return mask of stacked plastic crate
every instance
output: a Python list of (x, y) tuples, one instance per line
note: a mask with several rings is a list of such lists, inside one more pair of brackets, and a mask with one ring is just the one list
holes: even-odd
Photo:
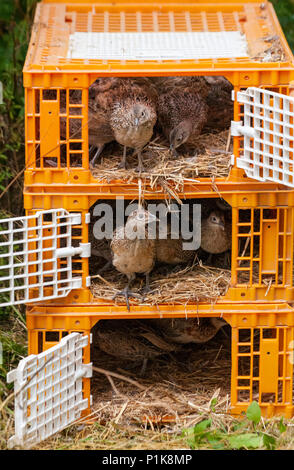
[[(159, 317), (223, 317), (232, 327), (231, 413), (242, 413), (256, 395), (264, 415), (283, 414), (289, 417), (294, 415), (292, 390), (293, 378), (294, 312), (293, 307), (294, 151), (293, 115), (294, 59), (284, 37), (271, 4), (232, 1), (224, 3), (187, 1), (176, 4), (167, 0), (154, 4), (150, 1), (114, 3), (85, 2), (52, 2), (47, 0), (38, 5), (24, 72), (26, 103), (26, 161), (24, 191), (24, 202), (27, 216), (25, 220), (7, 221), (9, 274), (3, 277), (3, 289), (10, 297), (6, 303), (25, 302), (27, 306), (27, 320), (30, 354), (38, 354), (57, 344), (67, 333), (78, 332), (90, 335), (91, 329), (100, 319), (152, 318)], [(94, 298), (89, 288), (89, 209), (96, 201), (121, 197), (132, 200), (138, 198), (138, 181), (127, 182), (115, 180), (109, 183), (98, 181), (93, 177), (89, 167), (88, 126), (88, 88), (99, 76), (156, 76), (223, 75), (234, 85), (234, 119), (231, 130), (234, 142), (231, 171), (227, 178), (201, 178), (186, 182), (179, 197), (196, 199), (222, 197), (232, 208), (231, 284), (227, 293), (214, 304), (201, 302), (196, 305), (163, 304), (155, 306), (133, 305), (129, 313), (124, 305)], [(162, 33), (170, 33), (163, 49), (144, 50), (147, 34), (159, 41)], [(259, 52), (268, 49), (268, 40), (274, 37), (281, 54), (278, 61), (270, 56), (259, 60)], [(190, 35), (190, 49), (177, 50), (172, 38), (178, 33)], [(120, 34), (129, 34), (132, 48), (123, 56)], [(90, 379), (83, 380), (83, 395), (90, 407)], [(70, 122), (74, 119), (80, 121), (80, 133), (70, 135)], [(84, 363), (90, 363), (90, 345), (84, 348)], [(60, 123), (66, 121), (67, 137), (60, 136)], [(146, 195), (155, 196), (146, 181)], [(108, 48), (109, 35), (113, 34), (112, 49)], [(60, 107), (61, 99), (66, 102), (66, 111)], [(20, 266), (18, 260), (21, 253), (24, 258)], [(156, 198), (165, 197), (157, 192)], [(194, 49), (202, 41), (199, 50)]]

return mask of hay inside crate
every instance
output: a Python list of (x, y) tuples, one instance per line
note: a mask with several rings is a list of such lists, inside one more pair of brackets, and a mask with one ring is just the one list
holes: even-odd
[[(102, 351), (98, 347), (92, 346), (91, 360), (94, 367), (93, 377), (91, 381), (91, 392), (93, 396), (92, 418), (103, 424), (112, 421), (118, 425), (141, 428), (150, 425), (151, 430), (156, 423), (164, 423), (173, 432), (181, 431), (183, 427), (190, 426), (203, 419), (203, 414), (209, 412), (211, 400), (215, 398), (215, 413), (224, 413), (228, 411), (230, 403), (230, 381), (231, 369), (230, 326), (225, 326), (213, 339), (204, 344), (193, 344), (185, 345), (180, 352), (166, 354), (148, 362), (146, 372), (142, 378), (139, 374), (141, 363), (129, 369), (129, 364), (119, 358), (111, 356)], [(130, 383), (123, 379), (95, 372), (96, 367), (119, 374), (136, 382)]]
[[(160, 184), (162, 180), (174, 184), (178, 187), (186, 181), (203, 177), (227, 177), (230, 171), (232, 144), (229, 140), (229, 130), (218, 132), (210, 132), (199, 136), (199, 144), (192, 149), (188, 149), (190, 154), (182, 154), (179, 150), (179, 156), (175, 159), (170, 153), (167, 142), (161, 137), (157, 137), (145, 147), (142, 154), (145, 171), (140, 176), (149, 181), (152, 187)], [(128, 165), (128, 169), (117, 169), (122, 157), (122, 147), (116, 147), (114, 151), (107, 155), (107, 150), (103, 153), (101, 161), (91, 170), (94, 177), (100, 181), (110, 182), (116, 180), (131, 182), (137, 180), (139, 175), (136, 169), (138, 164), (137, 155), (127, 157)]]
[[(206, 266), (200, 264), (187, 267), (178, 267), (173, 269), (167, 268), (164, 274), (161, 268), (156, 268), (152, 271), (150, 279), (150, 286), (152, 290), (145, 298), (143, 302), (131, 298), (129, 303), (134, 304), (154, 305), (163, 303), (176, 304), (185, 304), (195, 302), (216, 302), (219, 297), (225, 295), (229, 287), (230, 283), (231, 274), (229, 270)], [(124, 288), (126, 284), (126, 277), (115, 270), (111, 269), (101, 276), (92, 276), (91, 291), (95, 297), (105, 300), (111, 300), (116, 293)], [(138, 277), (131, 290), (137, 293), (144, 285), (144, 277)], [(120, 297), (117, 302), (121, 299), (124, 303), (124, 299)]]

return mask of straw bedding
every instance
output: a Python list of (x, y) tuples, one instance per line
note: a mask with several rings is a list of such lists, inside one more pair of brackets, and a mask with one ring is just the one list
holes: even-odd
[[(216, 412), (226, 412), (229, 407), (230, 381), (230, 342), (229, 338), (230, 328), (226, 326), (211, 341), (202, 345), (185, 345), (180, 352), (169, 354), (148, 362), (147, 369), (143, 378), (139, 376), (140, 365), (131, 370), (126, 362), (100, 351), (97, 347), (93, 347), (91, 357), (94, 367), (91, 390), (94, 405), (92, 417), (102, 424), (112, 420), (117, 424), (142, 426), (142, 421), (153, 427), (155, 422), (162, 422), (171, 421), (170, 425), (173, 431), (180, 429), (187, 424), (191, 425), (200, 420), (203, 413), (209, 411), (212, 398)], [(96, 367), (122, 375), (122, 379), (98, 372)], [(134, 383), (125, 380), (130, 378)]]
[[(150, 276), (150, 282), (151, 292), (142, 297), (142, 301), (130, 297), (130, 305), (157, 305), (166, 303), (171, 304), (183, 305), (201, 302), (213, 303), (217, 302), (218, 298), (225, 295), (230, 287), (231, 275), (231, 270), (223, 268), (224, 255), (219, 255), (219, 259), (216, 260), (216, 266), (209, 266), (203, 265), (201, 261), (193, 266), (181, 266), (173, 267), (160, 265), (155, 267)], [(90, 288), (94, 297), (106, 301), (111, 301), (116, 293), (125, 287), (127, 280), (125, 276), (117, 271), (112, 267), (106, 271), (103, 275), (95, 275), (91, 276), (91, 284)], [(131, 289), (135, 293), (139, 294), (144, 287), (145, 277), (138, 275)], [(243, 284), (248, 284), (250, 277), (250, 271), (241, 271), (238, 275), (238, 283)], [(274, 276), (270, 275), (262, 279), (262, 283), (266, 286), (268, 292), (275, 281)], [(252, 282), (259, 285), (259, 271), (256, 265), (252, 272)], [(125, 305), (125, 301), (123, 297), (117, 297), (116, 303)]]
[[(219, 296), (224, 296), (229, 287), (231, 274), (229, 270), (213, 267), (204, 266), (201, 264), (185, 267), (179, 267), (172, 269), (159, 267), (154, 269), (151, 275), (151, 279), (150, 286), (152, 290), (142, 301), (145, 305), (154, 305), (163, 303), (176, 304), (185, 304), (195, 302), (216, 302)], [(92, 276), (91, 291), (96, 298), (107, 300), (111, 300), (116, 293), (124, 288), (126, 284), (126, 277), (115, 270), (111, 269), (101, 276)], [(136, 281), (132, 287), (132, 291), (138, 293), (144, 284), (144, 277), (138, 277)], [(130, 304), (138, 304), (138, 300), (130, 299)], [(120, 299), (124, 302), (124, 298)]]
[(137, 180), (139, 176), (145, 179), (153, 187), (161, 185), (162, 181), (174, 184), (178, 187), (186, 181), (193, 179), (194, 181), (201, 177), (228, 177), (230, 170), (230, 166), (232, 147), (230, 140), (229, 130), (218, 132), (211, 132), (203, 134), (199, 137), (199, 145), (192, 149), (188, 149), (189, 153), (179, 153), (178, 159), (171, 156), (167, 142), (161, 137), (157, 137), (144, 148), (143, 155), (144, 166), (146, 171), (140, 175), (136, 172), (137, 162), (137, 155), (133, 155), (128, 156), (128, 169), (118, 169), (122, 154), (122, 148), (117, 146), (108, 154), (104, 152), (100, 163), (98, 163), (92, 171), (93, 176), (100, 181), (104, 181), (108, 183), (115, 180), (121, 180), (129, 183)]

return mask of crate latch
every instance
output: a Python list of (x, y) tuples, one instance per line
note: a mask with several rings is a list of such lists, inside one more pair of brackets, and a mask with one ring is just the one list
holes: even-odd
[(245, 136), (253, 138), (257, 136), (255, 129), (249, 126), (244, 126), (241, 121), (232, 121), (231, 124), (231, 135), (234, 136)]

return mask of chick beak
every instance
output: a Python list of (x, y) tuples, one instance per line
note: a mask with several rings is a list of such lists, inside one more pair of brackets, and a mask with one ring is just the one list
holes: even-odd
[(137, 118), (135, 118), (135, 127), (138, 128), (139, 123), (139, 119)]
[(223, 231), (225, 230), (225, 226), (223, 222), (221, 222), (223, 221), (219, 222), (219, 224)]

